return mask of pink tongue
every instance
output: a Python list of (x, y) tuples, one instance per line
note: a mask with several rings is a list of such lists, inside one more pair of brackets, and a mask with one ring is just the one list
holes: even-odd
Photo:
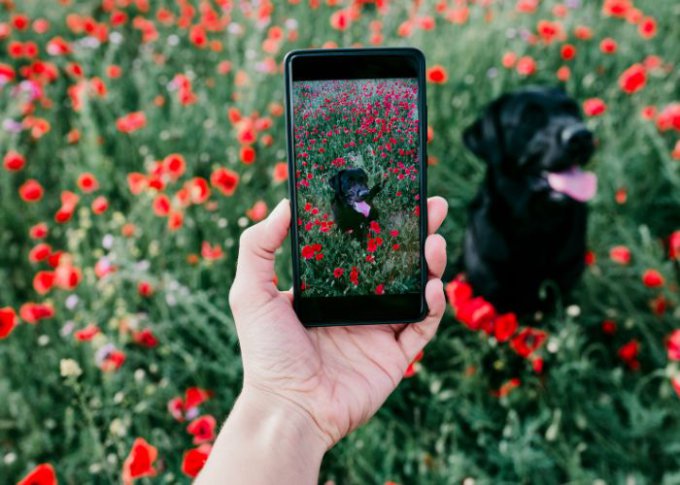
[(563, 172), (555, 173), (549, 173), (547, 179), (549, 184), (553, 190), (563, 193), (579, 201), (584, 202), (593, 198), (597, 191), (597, 177), (594, 173), (582, 171), (580, 168), (574, 167)]
[(354, 209), (361, 213), (366, 217), (368, 217), (371, 208), (368, 203), (367, 203), (363, 201), (361, 202), (357, 202), (353, 203), (353, 205)]

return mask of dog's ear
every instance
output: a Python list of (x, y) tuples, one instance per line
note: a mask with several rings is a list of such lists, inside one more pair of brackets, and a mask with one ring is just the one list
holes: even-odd
[(501, 163), (503, 156), (503, 140), (499, 135), (497, 127), (499, 112), (503, 96), (488, 106), (482, 116), (475, 121), (472, 125), (465, 129), (462, 136), (464, 145), (477, 156), (490, 164), (497, 165)]
[(330, 186), (336, 193), (340, 193), (340, 174), (345, 170), (341, 170), (331, 177), (328, 182)]

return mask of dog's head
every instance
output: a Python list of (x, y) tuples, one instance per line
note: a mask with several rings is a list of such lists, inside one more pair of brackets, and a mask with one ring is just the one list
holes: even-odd
[(549, 200), (560, 202), (570, 198), (584, 203), (595, 195), (597, 181), (594, 174), (580, 170), (591, 158), (595, 148), (593, 134), (584, 126), (578, 105), (561, 88), (531, 87), (503, 95), (488, 105), (482, 116), (463, 132), (463, 140), (466, 147), (489, 164), (489, 169), (495, 171), (497, 175), (515, 180), (524, 179), (531, 191), (547, 193)]
[(361, 213), (367, 217), (370, 211), (370, 206), (366, 200), (370, 193), (368, 186), (368, 177), (365, 171), (360, 168), (347, 168), (339, 171), (329, 179), (329, 184), (334, 191), (335, 196), (353, 208), (356, 212)]

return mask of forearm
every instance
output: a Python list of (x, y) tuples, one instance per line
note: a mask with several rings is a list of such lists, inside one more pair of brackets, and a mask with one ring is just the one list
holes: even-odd
[(209, 458), (195, 483), (199, 485), (214, 485), (231, 483), (246, 484), (293, 483), (302, 485), (318, 483), (318, 475), (326, 445), (315, 432), (310, 431), (309, 420), (301, 410), (295, 409), (294, 405), (278, 402), (256, 393), (244, 392), (238, 398), (234, 407), (218, 436)]

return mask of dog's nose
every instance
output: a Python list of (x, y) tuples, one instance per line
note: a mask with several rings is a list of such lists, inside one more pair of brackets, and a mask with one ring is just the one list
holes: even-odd
[(592, 151), (594, 147), (594, 142), (592, 133), (581, 123), (575, 123), (577, 124), (570, 125), (563, 129), (561, 133), (561, 140), (565, 148), (572, 153), (580, 153)]
[(358, 192), (358, 196), (363, 199), (366, 198), (369, 194), (370, 193), (369, 190), (365, 189), (363, 189)]

